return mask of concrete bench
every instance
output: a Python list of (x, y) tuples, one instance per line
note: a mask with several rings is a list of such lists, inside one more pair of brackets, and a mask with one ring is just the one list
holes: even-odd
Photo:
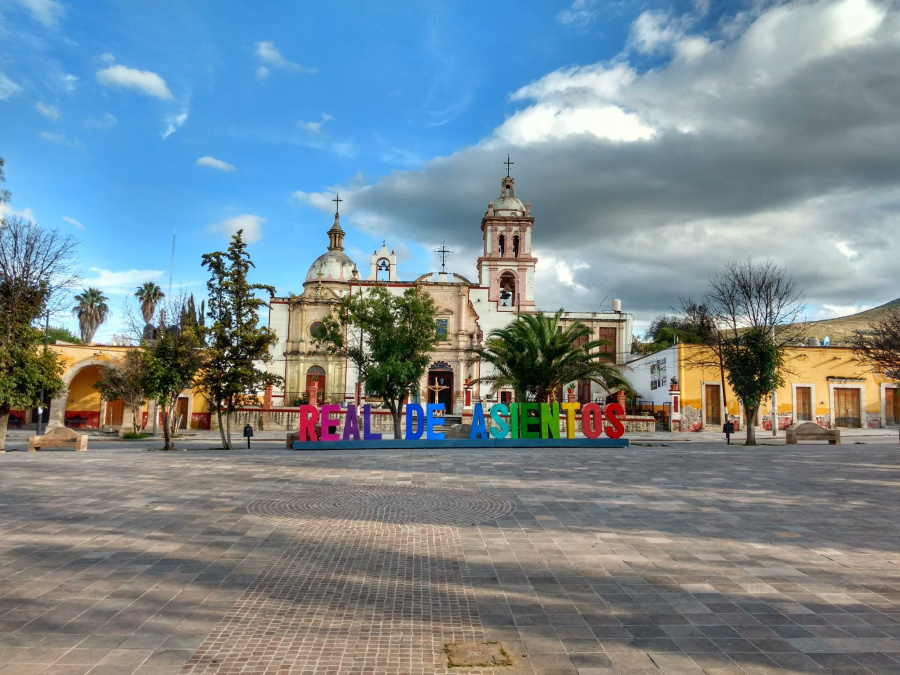
[(29, 437), (28, 452), (34, 452), (47, 447), (61, 447), (74, 446), (75, 451), (87, 451), (88, 437), (77, 433), (67, 428), (59, 427), (41, 436), (33, 436)]
[(786, 431), (786, 444), (793, 445), (798, 443), (798, 441), (808, 441), (827, 442), (832, 445), (840, 445), (840, 430), (826, 429), (814, 422), (807, 421), (788, 427)]

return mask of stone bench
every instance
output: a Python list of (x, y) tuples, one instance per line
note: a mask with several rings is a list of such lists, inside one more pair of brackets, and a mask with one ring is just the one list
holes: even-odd
[(786, 444), (794, 445), (801, 441), (827, 442), (831, 445), (840, 445), (840, 431), (838, 430), (824, 428), (814, 422), (807, 421), (788, 427), (786, 431)]
[(87, 451), (88, 437), (85, 435), (79, 434), (65, 427), (59, 427), (41, 436), (33, 436), (29, 437), (28, 452), (34, 452), (47, 447), (62, 447), (73, 446), (76, 451)]

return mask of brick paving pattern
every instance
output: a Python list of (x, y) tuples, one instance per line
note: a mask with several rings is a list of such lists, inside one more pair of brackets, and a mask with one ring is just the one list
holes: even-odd
[(510, 513), (515, 506), (505, 499), (473, 491), (392, 485), (358, 485), (311, 489), (300, 494), (255, 501), (247, 509), (252, 513), (286, 522), (298, 529), (298, 538), (261, 575), (185, 667), (184, 673), (230, 673), (252, 664), (253, 672), (276, 673), (432, 673), (445, 671), (445, 643), (484, 640), (467, 575), (458, 531), (451, 527), (435, 527), (430, 524), (480, 522)]
[(318, 488), (273, 499), (260, 500), (249, 505), (248, 510), (252, 513), (293, 523), (305, 517), (315, 518), (314, 522), (301, 525), (305, 528), (311, 524), (344, 529), (350, 527), (370, 528), (377, 523), (453, 525), (474, 524), (498, 518), (511, 513), (515, 507), (513, 503), (498, 496), (470, 490), (419, 487), (398, 485), (355, 485)]
[[(900, 450), (895, 444), (747, 448), (701, 443), (602, 451), (291, 452), (147, 453), (93, 447), (86, 453), (0, 454), (0, 675), (159, 675), (210, 669), (220, 653), (235, 673), (290, 672), (371, 672), (452, 672), (434, 655), (435, 642), (502, 641), (517, 664), (494, 672), (538, 675), (841, 673), (900, 674)], [(411, 493), (427, 496), (430, 490), (475, 493), (515, 506), (492, 520), (462, 520), (453, 525), (413, 511)], [(355, 490), (363, 486), (357, 509), (393, 499), (400, 522), (308, 512), (329, 501), (307, 498), (322, 490)], [(285, 512), (251, 512), (265, 504), (281, 504)], [(381, 497), (370, 488), (404, 488)], [(264, 643), (268, 645), (259, 661), (251, 654)], [(315, 651), (329, 641), (335, 649)]]

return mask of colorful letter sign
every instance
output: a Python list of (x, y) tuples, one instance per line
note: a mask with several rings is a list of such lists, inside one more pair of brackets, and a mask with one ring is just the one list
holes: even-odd
[[(597, 439), (603, 434), (612, 439), (622, 438), (625, 430), (623, 420), (625, 412), (622, 406), (614, 402), (602, 407), (594, 402), (582, 405), (574, 402), (552, 403), (524, 402), (492, 405), (486, 416), (481, 402), (474, 404), (470, 440), (508, 439), (560, 439), (560, 414), (565, 419), (565, 439), (574, 440), (577, 423), (580, 418), (582, 433), (589, 439)], [(301, 405), (299, 417), (299, 441), (360, 441), (360, 430), (356, 406), (347, 405), (342, 433), (337, 433), (341, 424), (340, 405), (322, 405), (320, 409), (312, 405)], [(413, 403), (405, 405), (406, 421), (406, 440), (444, 440), (445, 436), (441, 429), (444, 425), (444, 404), (428, 404), (424, 407)], [(371, 432), (371, 410), (369, 404), (362, 407), (362, 440), (381, 440), (381, 434)]]

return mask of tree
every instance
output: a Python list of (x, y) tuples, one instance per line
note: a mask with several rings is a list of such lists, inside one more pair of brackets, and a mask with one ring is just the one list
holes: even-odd
[(677, 343), (699, 344), (703, 342), (701, 333), (702, 327), (691, 322), (691, 317), (687, 315), (681, 316), (672, 316), (663, 314), (655, 317), (651, 323), (645, 336), (645, 342), (642, 346), (642, 353), (653, 353), (670, 347)]
[(782, 365), (783, 355), (776, 342), (772, 340), (770, 333), (761, 331), (757, 328), (749, 328), (739, 335), (725, 339), (722, 345), (723, 362), (728, 374), (728, 380), (736, 396), (743, 404), (745, 421), (748, 431), (748, 446), (750, 442), (751, 430), (762, 399), (784, 383), (778, 369)]
[(49, 344), (56, 344), (59, 342), (67, 342), (75, 344), (81, 344), (82, 340), (67, 328), (58, 326), (50, 326), (47, 332)]
[(180, 307), (175, 307), (173, 313), (177, 318), (176, 323), (167, 326), (164, 322), (165, 312), (161, 312), (162, 320), (155, 339), (145, 341), (142, 350), (145, 391), (147, 396), (158, 401), (162, 408), (164, 421), (163, 425), (165, 450), (174, 450), (172, 438), (175, 420), (173, 413), (179, 394), (183, 391), (191, 387), (202, 364), (201, 343), (196, 322), (192, 321), (183, 302)]
[[(680, 299), (686, 320), (696, 326), (701, 339), (711, 349), (712, 359), (700, 358), (688, 365), (719, 367), (724, 394), (726, 374), (732, 368), (737, 369), (739, 379), (743, 374), (756, 372), (763, 385), (779, 381), (778, 369), (783, 362), (784, 347), (797, 339), (796, 329), (792, 328), (803, 312), (802, 294), (792, 276), (788, 275), (786, 270), (769, 260), (758, 264), (749, 259), (741, 262), (732, 261), (709, 278), (709, 290), (698, 303), (689, 297)], [(752, 386), (742, 386), (740, 393), (735, 387), (735, 394), (744, 408), (747, 430), (746, 445), (755, 445), (755, 415), (761, 400)], [(777, 358), (767, 358), (756, 342), (762, 336), (769, 341)], [(753, 335), (746, 344), (740, 338), (751, 331)], [(767, 391), (774, 392), (774, 384)], [(770, 368), (771, 372), (757, 368)]]
[(493, 366), (495, 373), (480, 378), (481, 382), (489, 383), (494, 391), (503, 387), (512, 387), (518, 401), (550, 402), (555, 400), (557, 391), (568, 383), (584, 380), (596, 382), (609, 391), (624, 390), (631, 391), (630, 385), (612, 360), (613, 356), (598, 349), (607, 343), (601, 340), (590, 340), (591, 328), (580, 322), (574, 322), (563, 329), (560, 324), (564, 310), (560, 309), (552, 316), (541, 314), (519, 316), (505, 328), (495, 330), (487, 337), (484, 347), (472, 348), (471, 352)]
[(72, 311), (78, 319), (82, 340), (86, 344), (90, 344), (99, 326), (108, 318), (109, 308), (106, 303), (108, 299), (99, 289), (93, 288), (84, 289), (83, 293), (73, 296), (77, 304)]
[(141, 426), (141, 418), (143, 406), (146, 401), (146, 384), (145, 361), (143, 352), (137, 348), (127, 352), (122, 360), (112, 365), (102, 367), (99, 380), (93, 385), (101, 394), (104, 399), (111, 402), (121, 399), (125, 405), (131, 409), (132, 417), (133, 433), (139, 433)]
[(317, 344), (324, 345), (330, 354), (339, 355), (354, 363), (367, 392), (382, 397), (392, 416), (395, 438), (401, 439), (402, 402), (410, 391), (418, 386), (430, 363), (432, 350), (437, 346), (439, 339), (436, 323), (436, 306), (432, 297), (418, 287), (409, 288), (401, 295), (393, 295), (384, 286), (376, 286), (367, 290), (344, 298), (333, 314), (323, 321), (324, 328), (316, 339)]
[(32, 325), (44, 312), (54, 291), (70, 279), (76, 243), (69, 237), (62, 236), (55, 230), (42, 228), (33, 222), (16, 217), (4, 217), (0, 222), (0, 449), (4, 448), (9, 412), (13, 409), (27, 409), (41, 405), (40, 392), (53, 397), (62, 389), (62, 366), (53, 352), (42, 348), (44, 333)]
[(159, 286), (152, 281), (148, 281), (138, 288), (134, 295), (140, 303), (140, 308), (145, 324), (151, 324), (157, 305), (166, 297)]
[[(278, 340), (271, 328), (259, 326), (259, 311), (267, 306), (266, 301), (255, 296), (261, 290), (274, 297), (274, 288), (268, 285), (248, 283), (248, 272), (253, 266), (240, 230), (233, 236), (227, 251), (203, 254), (202, 265), (210, 271), (210, 278), (207, 284), (209, 299), (207, 314), (210, 324), (201, 330), (206, 345), (204, 366), (197, 379), (197, 384), (216, 412), (223, 447), (231, 449), (231, 414), (244, 397), (256, 394), (260, 389), (277, 382), (281, 382), (281, 378), (258, 368), (258, 364), (264, 364), (273, 360), (268, 349)], [(188, 312), (194, 312), (193, 296), (188, 303)]]
[(882, 373), (887, 378), (900, 380), (900, 308), (895, 307), (888, 310), (878, 318), (873, 321), (869, 331), (857, 331), (850, 342), (858, 356), (870, 363), (875, 371)]

